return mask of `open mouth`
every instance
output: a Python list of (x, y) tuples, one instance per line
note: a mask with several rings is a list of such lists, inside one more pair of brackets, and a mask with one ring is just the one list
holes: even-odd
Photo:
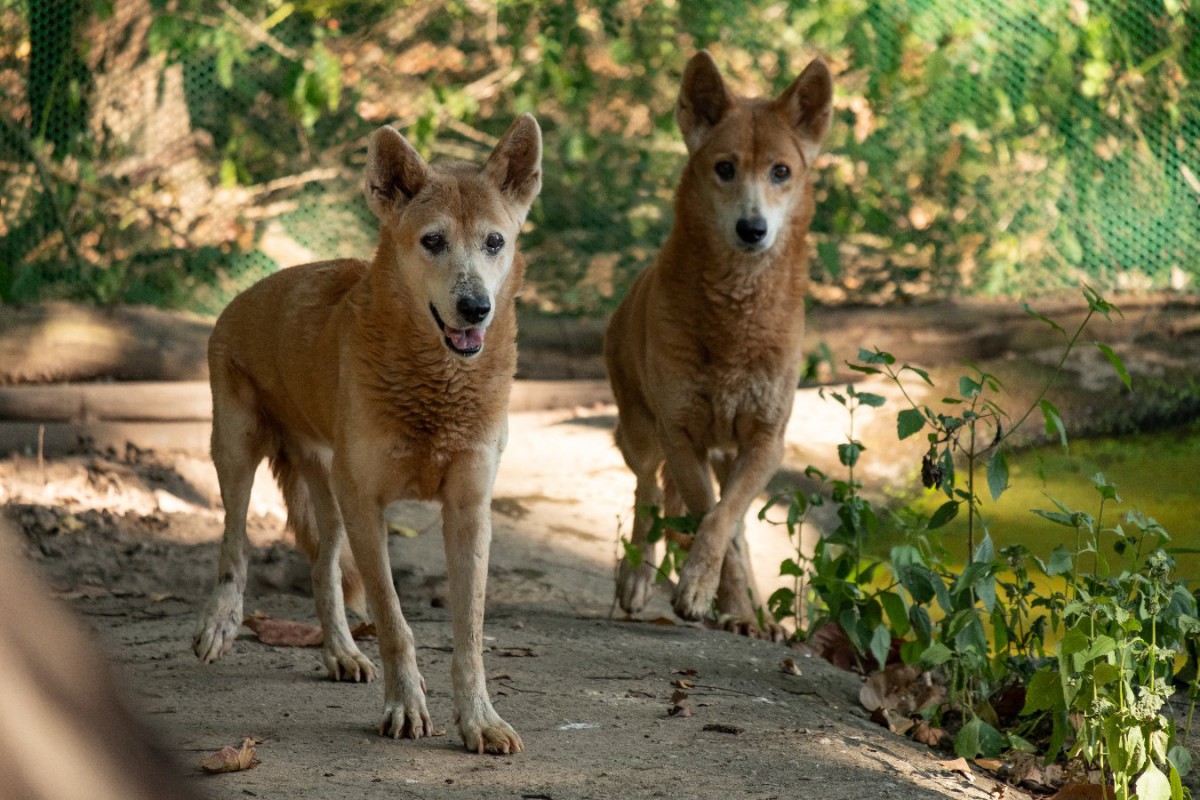
[(440, 316), (432, 302), (430, 308), (434, 320), (442, 331), (446, 345), (453, 351), (460, 355), (471, 356), (478, 354), (483, 348), (485, 332), (483, 328), (475, 327), (460, 329), (448, 326)]

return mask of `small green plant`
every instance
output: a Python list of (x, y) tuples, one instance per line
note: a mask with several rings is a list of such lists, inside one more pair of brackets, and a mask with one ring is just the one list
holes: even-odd
[[(809, 559), (800, 550), (780, 568), (794, 584), (773, 594), (769, 605), (778, 618), (794, 617), (798, 635), (811, 634), (824, 624), (838, 624), (859, 656), (871, 655), (882, 666), (898, 640), (901, 660), (938, 672), (947, 685), (946, 702), (926, 712), (931, 721), (955, 730), (954, 747), (960, 756), (997, 755), (1007, 748), (1042, 752), (1047, 759), (1077, 758), (1111, 776), (1119, 800), (1172, 800), (1187, 796), (1180, 779), (1190, 768), (1190, 755), (1176, 740), (1175, 723), (1163, 712), (1177, 654), (1200, 644), (1195, 598), (1171, 574), (1166, 531), (1152, 519), (1130, 512), (1122, 524), (1106, 525), (1105, 514), (1121, 502), (1115, 485), (1100, 474), (1091, 479), (1100, 497), (1095, 517), (1049, 498), (1054, 508), (1036, 514), (1071, 531), (1071, 538), (1055, 547), (1046, 560), (1015, 544), (997, 548), (983, 511), (982, 482), (994, 501), (1009, 487), (1007, 452), (1011, 436), (1039, 409), (1048, 434), (1068, 446), (1062, 416), (1045, 395), (1094, 316), (1120, 312), (1090, 288), (1084, 288), (1089, 313), (1073, 333), (1025, 305), (1024, 310), (1062, 335), (1065, 346), (1055, 372), (1029, 407), (1021, 415), (1010, 415), (995, 398), (1004, 389), (997, 378), (973, 365), (939, 410), (915, 401), (902, 380), (910, 372), (932, 387), (930, 375), (880, 350), (861, 351), (856, 371), (886, 377), (898, 386), (908, 406), (897, 414), (897, 435), (902, 439), (926, 430), (929, 445), (921, 463), (922, 483), (945, 494), (945, 501), (928, 516), (908, 508), (880, 514), (864, 496), (854, 471), (865, 448), (855, 435), (855, 411), (864, 405), (883, 406), (882, 396), (850, 388), (828, 395), (847, 409), (850, 425), (847, 440), (837, 450), (848, 477), (832, 480), (816, 471), (837, 511), (838, 527), (818, 541)], [(791, 493), (774, 497), (759, 517), (787, 501), (786, 526), (799, 543), (799, 528), (813, 508), (826, 501), (820, 494)], [(957, 561), (943, 545), (943, 528), (966, 506), (967, 546)], [(872, 558), (870, 542), (882, 526), (896, 527), (905, 538), (882, 559)], [(999, 699), (1024, 691), (1025, 715), (1000, 718)], [(1119, 357), (1105, 345), (1096, 343), (1127, 388), (1131, 379)]]
[[(1187, 641), (1200, 631), (1195, 599), (1182, 582), (1169, 576), (1174, 563), (1164, 549), (1170, 536), (1155, 520), (1133, 512), (1125, 517), (1130, 533), (1121, 525), (1103, 527), (1103, 513), (1106, 502), (1121, 502), (1115, 488), (1101, 473), (1091, 479), (1102, 498), (1096, 517), (1055, 503), (1057, 510), (1034, 512), (1057, 524), (1075, 530), (1076, 549), (1066, 555), (1071, 565), (1062, 572), (1070, 602), (1061, 610), (1065, 632), (1055, 646), (1055, 659), (1040, 668), (1029, 681), (1023, 714), (1049, 717), (1052, 728), (1046, 754), (1051, 758), (1062, 750), (1111, 773), (1117, 800), (1128, 800), (1132, 786), (1139, 800), (1179, 800), (1184, 796), (1181, 779), (1191, 768), (1190, 753), (1177, 743), (1175, 722), (1162, 712), (1170, 693), (1175, 656), (1186, 648)], [(1110, 537), (1113, 551), (1123, 563), (1115, 573), (1105, 556), (1101, 540)], [(1084, 572), (1081, 562), (1090, 554), (1091, 570)]]

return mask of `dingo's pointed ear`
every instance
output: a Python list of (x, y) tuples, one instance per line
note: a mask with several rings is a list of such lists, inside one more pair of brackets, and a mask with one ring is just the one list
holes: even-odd
[(706, 50), (701, 50), (690, 59), (685, 69), (675, 113), (677, 123), (682, 133), (689, 152), (695, 152), (707, 132), (721, 120), (733, 103), (733, 99), (724, 82), (713, 58)]
[(540, 190), (542, 181), (542, 139), (539, 125), (531, 114), (525, 113), (518, 117), (502, 137), (483, 168), (484, 172), (498, 187), (502, 193), (516, 203), (521, 209), (520, 217), (524, 217)]
[(383, 222), (404, 206), (419, 192), (429, 178), (429, 167), (408, 141), (391, 126), (383, 126), (370, 137), (368, 144), (368, 153), (365, 176), (365, 193), (368, 204), (375, 215)]
[(831, 72), (823, 60), (818, 58), (813, 60), (775, 102), (776, 107), (796, 130), (803, 140), (803, 156), (810, 166), (818, 154), (820, 145), (829, 129), (831, 120), (833, 87)]

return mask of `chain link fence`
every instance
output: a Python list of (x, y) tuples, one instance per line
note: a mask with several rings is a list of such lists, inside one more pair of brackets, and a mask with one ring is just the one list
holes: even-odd
[(669, 228), (673, 187), (685, 154), (671, 115), (680, 72), (695, 48), (710, 47), (735, 88), (779, 92), (816, 53), (829, 59), (838, 85), (836, 120), (817, 177), (819, 210), (813, 226), (813, 295), (818, 302), (917, 302), (965, 293), (1017, 295), (1089, 283), (1108, 289), (1192, 289), (1196, 283), (1200, 187), (1200, 12), (1190, 0), (857, 0), (730, 3), (726, 0), (587, 0), (550, 4), (519, 0), (294, 0), (0, 0), (0, 301), (15, 303), (63, 299), (154, 304), (214, 314), (239, 290), (271, 271), (299, 262), (372, 253), (376, 229), (358, 190), (366, 136), (381, 123), (395, 124), (429, 157), (480, 160), (517, 112), (534, 111), (546, 134), (545, 188), (523, 241), (531, 265), (523, 303), (546, 312), (602, 315), (613, 307), (633, 274), (650, 260)]

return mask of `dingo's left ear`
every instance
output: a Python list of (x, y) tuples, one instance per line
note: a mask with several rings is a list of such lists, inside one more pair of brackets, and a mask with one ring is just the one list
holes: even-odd
[(386, 222), (418, 193), (429, 179), (429, 167), (407, 140), (395, 128), (384, 125), (369, 138), (364, 191), (370, 208), (380, 220)]
[(820, 145), (829, 129), (831, 120), (833, 85), (830, 70), (823, 60), (817, 58), (812, 61), (800, 75), (775, 102), (776, 107), (800, 135), (803, 141), (802, 150), (807, 164), (811, 165), (818, 153)]
[(501, 139), (484, 166), (484, 173), (497, 185), (501, 192), (520, 207), (520, 218), (524, 218), (540, 190), (542, 181), (542, 139), (539, 125), (531, 114), (525, 113), (516, 119)]
[(691, 58), (685, 68), (675, 114), (677, 123), (683, 135), (689, 153), (695, 152), (707, 132), (719, 122), (733, 104), (733, 100), (710, 53), (702, 49)]

